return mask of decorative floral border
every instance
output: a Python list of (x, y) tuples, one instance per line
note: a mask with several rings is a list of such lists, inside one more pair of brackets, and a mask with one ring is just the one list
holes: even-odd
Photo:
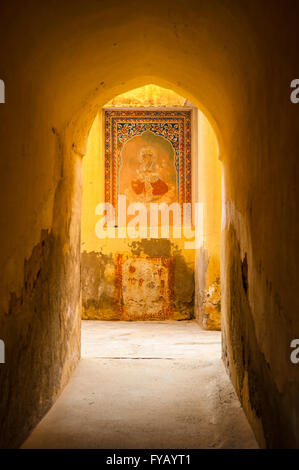
[(150, 131), (158, 135), (162, 136), (170, 142), (174, 150), (175, 160), (175, 167), (177, 172), (178, 192), (178, 201), (180, 204), (192, 202), (192, 178), (191, 155), (191, 134), (192, 110), (142, 110), (138, 109), (122, 110), (104, 110), (105, 148), (105, 202), (112, 203), (117, 210), (117, 202), (119, 183), (119, 176), (120, 156), (123, 145), (129, 139), (146, 131)]

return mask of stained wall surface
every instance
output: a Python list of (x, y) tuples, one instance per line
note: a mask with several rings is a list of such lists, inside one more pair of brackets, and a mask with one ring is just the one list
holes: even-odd
[(0, 104), (1, 198), (1, 296), (0, 331), (6, 346), (6, 364), (1, 366), (0, 431), (2, 447), (18, 445), (49, 407), (67, 380), (79, 357), (80, 287), (79, 258), (80, 254), (81, 159), (86, 152), (87, 135), (98, 109), (118, 94), (149, 83), (155, 83), (180, 93), (206, 114), (217, 133), (224, 178), (221, 266), (223, 355), (229, 373), (260, 444), (269, 447), (299, 447), (298, 369), (289, 359), (290, 340), (299, 336), (297, 281), (299, 226), (297, 212), (298, 190), (298, 108), (290, 102), (290, 82), (298, 73), (297, 0), (270, 2), (263, 0), (243, 2), (232, 0), (185, 1), (152, 1), (151, 8), (134, 0), (99, 3), (95, 0), (70, 2), (41, 2), (29, 0), (25, 5), (18, 2), (0, 3), (0, 74), (5, 83), (6, 103)]

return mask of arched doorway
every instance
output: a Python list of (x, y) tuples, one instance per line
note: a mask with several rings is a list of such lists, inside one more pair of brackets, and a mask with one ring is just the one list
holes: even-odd
[[(70, 383), (44, 422), (40, 424), (26, 443), (25, 447), (47, 446), (112, 448), (161, 447), (256, 447), (255, 441), (226, 374), (221, 360), (220, 235), (221, 207), (221, 170), (217, 138), (209, 121), (195, 105), (172, 90), (150, 84), (116, 96), (98, 110), (90, 130), (83, 160), (83, 187), (81, 237), (82, 248), (81, 267), (82, 289), (82, 359)], [(120, 166), (115, 185), (121, 195), (130, 198), (136, 209), (145, 208), (146, 217), (131, 237), (128, 228), (136, 214), (131, 212), (129, 202), (122, 207), (110, 188), (115, 165)], [(175, 204), (180, 208), (186, 203), (191, 215), (189, 225), (183, 209), (178, 218), (163, 220), (162, 214), (153, 225), (149, 204)], [(103, 233), (99, 235), (98, 222), (103, 215), (98, 209), (99, 205), (110, 202), (114, 217), (112, 225), (102, 224)], [(63, 418), (64, 423), (72, 423), (72, 443), (64, 425), (54, 433), (54, 423)], [(128, 212), (128, 223), (120, 225), (116, 212)], [(180, 143), (180, 138), (189, 139), (186, 147)], [(190, 198), (179, 200), (183, 190)], [(98, 380), (104, 383), (100, 390), (95, 385)], [(187, 179), (185, 169), (189, 167), (190, 185)], [(177, 167), (175, 148), (180, 150)], [(157, 183), (163, 191), (156, 193)], [(183, 179), (182, 188), (178, 182), (179, 177)], [(165, 236), (166, 221), (169, 229)], [(78, 407), (71, 406), (76, 400)]]
[[(82, 276), (83, 318), (108, 320), (125, 319), (134, 320), (134, 314), (125, 313), (135, 309), (136, 319), (188, 319), (197, 318), (205, 329), (220, 329), (221, 316), (220, 281), (221, 168), (217, 139), (212, 127), (203, 113), (187, 99), (172, 90), (150, 84), (116, 96), (98, 111), (90, 131), (85, 155), (83, 159), (82, 246)], [(117, 213), (117, 200), (118, 196), (126, 198), (121, 211), (127, 211), (129, 204), (144, 202), (147, 213), (146, 227), (138, 228), (132, 237)], [(111, 237), (108, 231), (98, 237), (96, 228), (99, 218), (96, 208), (103, 202), (113, 202), (114, 218)], [(165, 203), (172, 209), (171, 204), (179, 204), (181, 228), (176, 230), (173, 211), (167, 213), (168, 221), (157, 217), (156, 222), (150, 221), (150, 207)], [(152, 272), (145, 283), (142, 273), (150, 272), (152, 267), (148, 259), (154, 259), (155, 269), (165, 272), (165, 279), (159, 279), (159, 285), (152, 285), (155, 276)], [(147, 164), (151, 171), (141, 169), (140, 151), (149, 148), (155, 161)], [(187, 220), (183, 220), (189, 203), (191, 214), (189, 234), (187, 230)], [(123, 272), (124, 263), (135, 270), (135, 277)], [(165, 232), (165, 225), (171, 222), (171, 229)], [(162, 195), (157, 191), (158, 185), (162, 188)], [(143, 290), (146, 285), (150, 286), (150, 290)], [(135, 265), (129, 266), (134, 257)], [(122, 285), (123, 279), (127, 279), (126, 285)], [(112, 181), (115, 172), (115, 185)], [(133, 223), (126, 219), (127, 225)], [(147, 184), (150, 190), (146, 194)]]

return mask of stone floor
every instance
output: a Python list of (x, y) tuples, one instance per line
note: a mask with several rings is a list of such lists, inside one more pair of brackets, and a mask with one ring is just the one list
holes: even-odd
[(22, 448), (107, 448), (115, 449), (130, 448), (257, 448), (257, 444), (221, 361), (221, 332), (202, 331), (195, 321), (173, 322), (116, 322), (82, 321), (82, 359), (70, 381), (55, 404), (24, 444)]

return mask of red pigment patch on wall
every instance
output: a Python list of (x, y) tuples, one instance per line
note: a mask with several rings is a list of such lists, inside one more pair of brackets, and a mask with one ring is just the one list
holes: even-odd
[(163, 320), (172, 318), (174, 311), (173, 305), (174, 295), (174, 262), (173, 258), (157, 257), (153, 258), (145, 256), (137, 257), (121, 254), (117, 254), (115, 261), (115, 295), (117, 304), (119, 307), (121, 320)]

